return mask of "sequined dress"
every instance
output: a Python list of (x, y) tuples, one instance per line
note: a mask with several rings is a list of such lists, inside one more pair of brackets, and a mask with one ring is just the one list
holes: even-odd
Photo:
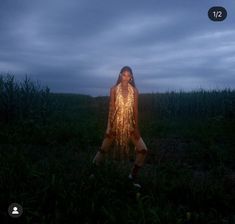
[(111, 132), (114, 134), (115, 138), (115, 143), (119, 150), (119, 152), (123, 152), (128, 155), (129, 149), (129, 141), (131, 134), (134, 130), (135, 125), (134, 114), (134, 90), (132, 86), (128, 83), (128, 93), (126, 97), (123, 96), (122, 91), (121, 84), (122, 83), (118, 84), (116, 88), (115, 99), (115, 108), (111, 122)]

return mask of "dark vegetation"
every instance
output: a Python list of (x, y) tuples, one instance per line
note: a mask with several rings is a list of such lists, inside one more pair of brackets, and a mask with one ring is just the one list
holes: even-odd
[[(141, 94), (139, 101), (139, 120), (141, 133), (149, 149), (149, 154), (145, 166), (141, 171), (139, 179), (143, 186), (143, 190), (137, 191), (128, 181), (127, 176), (131, 166), (132, 162), (117, 162), (110, 157), (101, 167), (95, 179), (89, 180), (91, 161), (102, 141), (107, 122), (108, 104), (108, 97), (93, 97), (76, 94), (55, 94), (50, 92), (49, 88), (43, 87), (27, 78), (22, 82), (16, 82), (13, 75), (0, 75), (0, 208), (1, 223), (135, 223), (169, 223), (173, 224), (188, 223), (235, 223), (235, 91), (230, 89), (206, 91), (202, 89), (197, 91), (189, 92), (176, 92)], [(8, 215), (7, 211), (9, 204), (15, 202), (21, 204), (24, 209), (23, 215), (17, 220), (13, 220)]]

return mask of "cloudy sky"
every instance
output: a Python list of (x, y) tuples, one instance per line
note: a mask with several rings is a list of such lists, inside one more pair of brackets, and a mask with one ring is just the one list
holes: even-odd
[[(0, 74), (10, 72), (18, 79), (23, 79), (27, 73), (34, 80), (39, 80), (43, 85), (47, 85), (52, 92), (64, 92), (88, 94), (94, 96), (108, 95), (110, 87), (116, 82), (120, 69), (125, 65), (132, 67), (137, 87), (140, 93), (179, 90), (189, 91), (201, 88), (210, 89), (217, 88), (235, 88), (235, 0), (197, 0), (110, 0), (1, 0), (0, 7)], [(227, 18), (221, 22), (214, 22), (209, 19), (207, 13), (212, 6), (223, 6), (228, 12)]]

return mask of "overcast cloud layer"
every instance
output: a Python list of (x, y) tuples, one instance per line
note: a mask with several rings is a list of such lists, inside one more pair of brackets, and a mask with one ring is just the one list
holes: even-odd
[[(93, 96), (108, 95), (110, 87), (115, 84), (117, 77), (122, 66), (127, 65), (132, 67), (136, 83), (140, 93), (149, 92), (161, 92), (175, 90), (183, 90), (187, 91), (202, 88), (208, 89), (219, 88), (235, 88), (235, 4), (233, 0), (210, 1), (180, 0), (176, 1), (164, 0), (132, 0), (40, 0), (1, 0), (0, 7), (0, 73), (10, 72), (14, 74), (18, 80), (28, 74), (34, 80), (38, 80), (44, 85), (48, 85), (52, 92), (67, 92), (88, 94)], [(207, 12), (211, 6), (222, 6), (227, 9), (228, 17), (222, 22), (214, 22), (208, 19)]]

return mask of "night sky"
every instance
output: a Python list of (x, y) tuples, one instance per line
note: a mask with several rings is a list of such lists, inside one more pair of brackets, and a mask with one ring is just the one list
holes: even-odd
[[(182, 90), (187, 91), (199, 89), (214, 89), (235, 88), (235, 0), (223, 0), (219, 1), (207, 0), (145, 0), (37, 0), (1, 0), (0, 7), (0, 74), (9, 72), (15, 75), (16, 79), (21, 80), (27, 74), (31, 79), (40, 81), (42, 85), (47, 85), (52, 92), (63, 92), (88, 94), (94, 96), (108, 95), (111, 86), (115, 85), (120, 69), (127, 64), (132, 68), (139, 93), (174, 91)], [(226, 8), (228, 14), (226, 19), (221, 22), (214, 22), (209, 19), (207, 13), (212, 6), (222, 6)]]

